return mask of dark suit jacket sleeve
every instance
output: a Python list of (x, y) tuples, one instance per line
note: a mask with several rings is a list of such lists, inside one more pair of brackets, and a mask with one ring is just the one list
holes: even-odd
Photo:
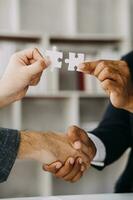
[(131, 135), (130, 124), (129, 113), (126, 111), (121, 109), (117, 109), (115, 108), (110, 104), (107, 109), (102, 121), (100, 123), (98, 127), (94, 130), (91, 133), (101, 139), (101, 140), (104, 144), (106, 149), (106, 153), (105, 166), (110, 164), (119, 158), (127, 148), (131, 146)]
[(9, 175), (13, 165), (16, 159), (18, 151), (20, 140), (20, 136), (18, 131), (16, 130), (8, 129), (4, 128), (0, 128), (0, 182), (6, 181)]

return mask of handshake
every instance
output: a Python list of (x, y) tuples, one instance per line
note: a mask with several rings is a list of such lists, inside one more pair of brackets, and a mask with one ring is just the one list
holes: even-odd
[(20, 131), (20, 137), (21, 137), (19, 149), (18, 154), (18, 158), (21, 159), (32, 159), (40, 162), (43, 163), (43, 169), (52, 173), (57, 177), (62, 178), (67, 181), (73, 182), (77, 181), (90, 166), (90, 164), (94, 157), (96, 153), (96, 149), (94, 144), (89, 138), (86, 132), (83, 130), (75, 126), (72, 126), (68, 128), (67, 134), (58, 133), (50, 132), (38, 132), (24, 131)]

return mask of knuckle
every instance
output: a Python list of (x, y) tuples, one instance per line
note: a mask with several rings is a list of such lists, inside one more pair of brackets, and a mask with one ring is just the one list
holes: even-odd
[(77, 126), (73, 125), (69, 127), (69, 131), (72, 132), (74, 132), (78, 130), (79, 128)]
[(106, 80), (105, 83), (106, 86), (110, 86), (111, 85), (111, 81), (110, 80)]
[(102, 60), (99, 60), (99, 64), (100, 66), (104, 66), (105, 68), (106, 64), (106, 61)]
[(105, 71), (107, 75), (111, 73), (113, 73), (113, 71), (111, 67), (107, 66), (106, 65)]

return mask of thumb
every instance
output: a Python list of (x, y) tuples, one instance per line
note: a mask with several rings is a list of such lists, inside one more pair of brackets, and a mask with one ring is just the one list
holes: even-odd
[(69, 126), (67, 133), (68, 139), (72, 146), (75, 148), (75, 142), (76, 144), (76, 149), (80, 149), (82, 145), (81, 142), (82, 144), (81, 138), (80, 140), (79, 128), (76, 126), (71, 126), (70, 128)]
[(46, 63), (44, 59), (39, 59), (39, 60), (35, 62), (27, 67), (28, 70), (31, 75), (35, 75), (39, 73), (43, 72), (43, 70), (47, 68), (48, 64)]
[(83, 148), (84, 145), (87, 145), (88, 146), (90, 142), (89, 143), (89, 138), (86, 132), (82, 129), (76, 126), (72, 126), (70, 127), (69, 128), (67, 134), (69, 142), (70, 142), (75, 149), (79, 149)]

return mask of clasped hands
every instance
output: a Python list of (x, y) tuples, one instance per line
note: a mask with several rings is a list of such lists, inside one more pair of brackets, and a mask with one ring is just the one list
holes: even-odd
[(50, 132), (45, 132), (21, 131), (20, 133), (21, 137), (21, 141), (18, 154), (18, 158), (21, 159), (32, 159), (40, 162), (43, 163), (43, 169), (52, 173), (57, 177), (63, 178), (64, 180), (74, 182), (78, 180), (82, 176), (86, 169), (90, 168), (90, 163), (93, 159), (96, 153), (96, 149), (95, 146), (91, 140), (90, 140), (85, 131), (75, 126), (72, 126), (68, 128), (67, 134), (58, 133)]

